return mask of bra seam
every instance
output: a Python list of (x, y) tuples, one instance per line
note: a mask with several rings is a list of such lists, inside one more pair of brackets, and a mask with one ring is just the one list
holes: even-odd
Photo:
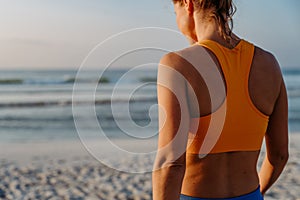
[[(240, 152), (238, 151), (247, 152), (259, 151), (261, 150), (261, 146), (259, 149), (250, 149), (250, 148), (246, 150), (244, 149), (236, 149), (232, 150), (224, 151), (209, 153), (207, 154), (217, 154), (221, 153), (236, 152)], [(198, 155), (199, 153), (186, 152), (187, 154), (191, 154)], [(196, 138), (192, 139), (187, 139), (190, 140), (199, 140)]]
[(218, 112), (224, 105), (225, 107), (225, 105), (227, 101), (227, 95), (225, 99), (220, 106), (213, 112), (209, 114), (203, 116), (197, 117), (191, 117), (191, 119), (197, 119), (210, 117), (214, 114)]

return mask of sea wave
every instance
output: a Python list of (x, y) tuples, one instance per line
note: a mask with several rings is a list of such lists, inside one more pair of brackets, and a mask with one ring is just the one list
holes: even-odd
[(111, 80), (107, 77), (103, 77), (99, 79), (76, 79), (76, 77), (66, 77), (62, 79), (24, 79), (14, 78), (4, 79), (0, 79), (0, 85), (54, 85), (71, 84), (77, 83), (93, 83), (104, 84), (111, 83)]
[(282, 68), (282, 71), (284, 75), (293, 75), (298, 76), (300, 73), (300, 68)]
[[(66, 100), (62, 100), (54, 101), (56, 100), (50, 101), (45, 101), (25, 102), (16, 102), (10, 103), (12, 102), (6, 102), (0, 103), (0, 108), (13, 107), (38, 107), (57, 106), (68, 106), (73, 104), (74, 105), (87, 105), (93, 104), (98, 105), (102, 105), (114, 103), (128, 103), (128, 99), (101, 99), (103, 100), (87, 101), (83, 101), (85, 100), (79, 101)], [(150, 102), (155, 103), (157, 100), (157, 98), (132, 98), (134, 99), (130, 99), (130, 103), (141, 102), (141, 103)]]
[(0, 84), (23, 84), (24, 80), (20, 79), (0, 79)]
[(81, 79), (74, 77), (69, 77), (65, 79), (63, 83), (76, 83), (74, 82), (79, 83), (94, 83), (98, 82), (99, 84), (102, 83), (102, 84), (106, 83), (110, 83), (112, 81), (109, 78), (105, 77), (101, 77), (101, 78), (97, 80), (98, 79)]
[(300, 97), (300, 88), (292, 87), (288, 87), (287, 93), (288, 91), (288, 96), (291, 98)]

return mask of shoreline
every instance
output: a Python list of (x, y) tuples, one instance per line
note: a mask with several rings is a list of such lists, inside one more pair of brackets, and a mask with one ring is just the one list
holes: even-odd
[[(118, 152), (113, 151), (114, 147), (109, 143), (106, 143), (102, 140), (87, 140), (89, 145), (98, 155), (106, 156), (101, 162), (93, 157), (78, 139), (69, 141), (30, 142), (22, 143), (18, 142), (10, 143), (0, 143), (0, 177), (2, 181), (0, 183), (0, 198), (11, 199), (46, 199), (52, 197), (56, 199), (68, 199), (72, 198), (81, 199), (108, 199), (133, 200), (152, 199), (151, 190), (151, 168), (153, 157), (149, 156), (125, 156), (124, 151)], [(300, 185), (300, 134), (289, 134), (290, 140), (290, 157), (287, 165), (282, 175), (276, 183), (265, 196), (265, 200), (284, 199), (299, 199), (300, 193), (299, 189)], [(114, 144), (122, 149), (126, 149), (127, 155), (133, 155), (134, 152), (138, 153), (142, 152), (147, 153), (156, 150), (157, 139), (136, 141), (123, 139), (113, 139)], [(139, 172), (143, 168), (145, 173), (126, 173), (126, 170)], [(262, 156), (259, 157), (259, 164), (262, 160)], [(124, 173), (115, 169), (123, 169)], [(264, 147), (261, 154), (264, 155)], [(112, 166), (104, 165), (108, 163)]]
[[(68, 139), (61, 140), (39, 141), (14, 142), (0, 142), (0, 160), (4, 160), (11, 161), (21, 164), (35, 160), (44, 159), (59, 159), (72, 160), (79, 157), (83, 158), (94, 159), (97, 157), (97, 154), (106, 154), (109, 156), (118, 152), (118, 149), (120, 149), (130, 153), (144, 153), (146, 154), (150, 152), (156, 151), (157, 145), (157, 139), (140, 140), (136, 140), (117, 138), (112, 138), (106, 141), (106, 138), (96, 139), (91, 138), (81, 141), (79, 138), (75, 139), (76, 138), (68, 140)], [(291, 133), (289, 135), (290, 149), (291, 153), (296, 151), (300, 152), (300, 133)], [(262, 154), (265, 150), (265, 145), (263, 142), (262, 149)]]

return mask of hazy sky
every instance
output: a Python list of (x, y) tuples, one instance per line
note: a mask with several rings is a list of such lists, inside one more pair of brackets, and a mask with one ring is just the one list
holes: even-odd
[[(0, 37), (0, 69), (26, 69), (33, 68), (48, 69), (78, 68), (90, 50), (96, 45), (110, 36), (125, 30), (140, 27), (162, 27), (177, 30), (173, 8), (170, 0), (47, 0), (0, 0), (0, 22), (1, 26)], [(237, 7), (237, 12), (234, 19), (234, 30), (240, 36), (274, 53), (283, 67), (300, 67), (300, 12), (300, 0), (235, 0)], [(124, 66), (131, 66), (129, 60)], [(113, 51), (117, 47), (112, 47), (109, 51)], [(163, 42), (164, 38), (155, 39)], [(182, 47), (188, 44), (181, 42)]]

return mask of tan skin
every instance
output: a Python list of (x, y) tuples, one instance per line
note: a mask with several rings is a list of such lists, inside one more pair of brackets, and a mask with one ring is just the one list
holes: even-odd
[[(259, 151), (228, 152), (224, 153), (210, 154), (200, 160), (199, 155), (187, 154), (183, 150), (179, 157), (174, 156), (174, 149), (178, 148), (185, 149), (185, 145), (172, 144), (172, 140), (178, 133), (183, 144), (186, 140), (189, 121), (187, 115), (194, 117), (204, 116), (212, 112), (210, 108), (210, 99), (206, 85), (201, 77), (192, 72), (192, 66), (175, 53), (170, 53), (162, 58), (159, 69), (166, 65), (180, 72), (187, 79), (177, 79), (176, 84), (185, 85), (187, 80), (195, 91), (197, 98), (197, 104), (188, 101), (190, 91), (180, 86), (177, 92), (183, 96), (187, 95), (187, 100), (180, 102), (172, 92), (165, 87), (158, 85), (158, 103), (164, 110), (167, 116), (165, 123), (160, 123), (160, 131), (158, 148), (161, 149), (171, 143), (171, 149), (162, 153), (158, 153), (153, 174), (153, 200), (170, 200), (179, 199), (180, 194), (196, 197), (207, 198), (227, 198), (243, 195), (253, 191), (260, 185), (263, 196), (280, 175), (288, 159), (288, 121), (287, 96), (279, 65), (273, 55), (261, 49), (256, 46), (249, 79), (249, 91), (251, 99), (255, 106), (263, 113), (270, 116), (268, 128), (265, 137), (267, 153), (259, 173), (256, 170)], [(207, 39), (213, 40), (230, 49), (238, 44), (240, 39), (234, 35), (232, 39), (233, 47), (223, 39), (218, 32), (218, 24), (213, 20), (203, 20), (203, 14), (195, 9), (191, 0), (185, 0), (183, 6), (178, 3), (174, 5), (179, 29), (192, 43)], [(211, 51), (207, 50), (216, 64), (220, 67), (217, 59)], [(193, 47), (182, 50), (183, 51), (193, 51)], [(183, 128), (178, 131), (179, 124), (183, 124)], [(200, 109), (200, 113), (195, 112), (198, 105)], [(222, 104), (221, 100), (218, 105)]]

